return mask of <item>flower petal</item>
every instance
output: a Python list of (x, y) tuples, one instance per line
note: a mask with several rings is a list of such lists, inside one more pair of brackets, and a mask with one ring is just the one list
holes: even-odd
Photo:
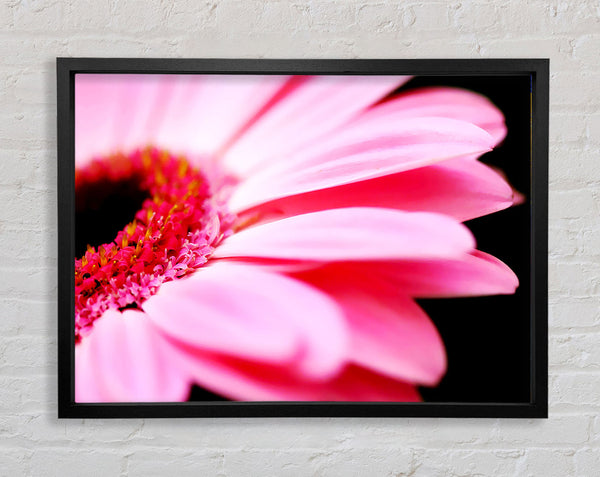
[(326, 141), (321, 141), (310, 151), (305, 151), (299, 156), (287, 158), (242, 182), (234, 192), (228, 204), (232, 211), (238, 212), (271, 200), (292, 195), (388, 175), (426, 166), (454, 158), (464, 157), (475, 158), (492, 149), (494, 139), (486, 132), (473, 124), (458, 120), (445, 118), (412, 118), (391, 122), (375, 120), (360, 127), (348, 128)]
[(402, 118), (433, 117), (442, 117), (458, 119), (472, 123), (487, 131), (494, 139), (496, 145), (505, 137), (507, 131), (502, 113), (489, 99), (482, 95), (464, 89), (447, 87), (427, 87), (406, 91), (391, 99), (375, 106), (357, 118), (357, 122), (366, 121), (373, 117), (387, 118), (392, 121)]
[(156, 295), (147, 300), (143, 306), (151, 321), (168, 335), (188, 347), (214, 351), (263, 362), (280, 363), (290, 363), (303, 373), (321, 378), (337, 372), (346, 353), (347, 335), (342, 313), (334, 302), (321, 292), (296, 280), (277, 274), (250, 267), (224, 263), (219, 263), (198, 271), (187, 279), (164, 284)]
[(190, 378), (182, 371), (179, 360), (179, 356), (156, 330), (143, 313), (127, 309), (122, 313), (110, 309), (100, 318), (94, 322), (93, 331), (75, 347), (75, 402), (169, 402), (186, 400), (189, 392)]
[(250, 78), (237, 75), (139, 75), (77, 74), (75, 82), (75, 122), (76, 162), (79, 167), (95, 156), (144, 147), (149, 144), (169, 149), (173, 152), (193, 155), (213, 153), (219, 149), (265, 106), (288, 81), (288, 77), (275, 76), (255, 77)]
[(311, 381), (302, 376), (291, 373), (285, 368), (267, 365), (205, 353), (197, 350), (193, 360), (188, 359), (188, 363), (194, 363), (189, 369), (199, 385), (213, 392), (235, 400), (248, 401), (337, 401), (359, 402), (372, 401), (405, 402), (420, 401), (420, 397), (413, 384), (394, 379), (352, 364), (345, 366), (338, 375), (327, 381)]
[(409, 296), (404, 295), (404, 291), (393, 285), (381, 275), (370, 274), (363, 265), (362, 270), (356, 268), (357, 273), (348, 273), (348, 269), (343, 267), (331, 267), (327, 270), (319, 269), (301, 274), (302, 278), (332, 296), (343, 309), (350, 328), (352, 361), (372, 370), (406, 381), (426, 385), (436, 385), (446, 371), (446, 358), (442, 339), (430, 319)]
[[(126, 143), (128, 137), (136, 136), (132, 131), (136, 125), (144, 126), (149, 114), (151, 101), (142, 101), (142, 94), (147, 98), (154, 98), (158, 93), (154, 90), (160, 88), (162, 77), (149, 75), (147, 80), (134, 85), (130, 76), (83, 74), (76, 74), (75, 79), (75, 157), (77, 167), (81, 167), (98, 155), (112, 153)], [(137, 119), (135, 123), (130, 119), (134, 114)]]
[(477, 250), (458, 258), (438, 261), (412, 261), (389, 263), (387, 269), (376, 264), (373, 273), (380, 273), (398, 288), (413, 296), (423, 298), (437, 298), (467, 296), (480, 296), (506, 294), (513, 294), (519, 285), (519, 279), (507, 265), (495, 257)]
[(286, 76), (268, 76), (252, 77), (236, 75), (183, 75), (176, 78), (179, 87), (162, 113), (166, 116), (162, 127), (154, 140), (155, 145), (175, 151), (181, 151), (189, 155), (198, 154), (208, 155), (217, 153), (251, 121), (258, 115), (263, 114), (265, 108), (290, 79)]
[(326, 209), (361, 206), (395, 208), (407, 211), (425, 211), (439, 213), (451, 216), (460, 221), (468, 220), (507, 208), (513, 204), (516, 197), (515, 193), (505, 180), (491, 168), (479, 162), (466, 159), (452, 159), (438, 164), (372, 179), (280, 198), (254, 207), (244, 212), (242, 216), (263, 222)]
[(257, 121), (226, 151), (224, 163), (228, 169), (242, 177), (246, 176), (258, 167), (280, 159), (296, 149), (317, 139), (333, 130), (408, 80), (410, 77), (394, 76), (316, 76), (307, 78), (284, 100), (277, 103)]
[(517, 276), (506, 264), (494, 257), (481, 251), (476, 250), (455, 257), (431, 260), (410, 259), (381, 262), (347, 262), (326, 265), (317, 271), (305, 270), (292, 272), (297, 278), (311, 282), (315, 273), (332, 281), (341, 276), (351, 277), (358, 276), (377, 282), (382, 280), (404, 294), (419, 298), (443, 298), (465, 296), (482, 296), (514, 293), (519, 284)]
[(356, 207), (321, 211), (295, 216), (245, 229), (226, 239), (214, 252), (214, 258), (249, 257), (324, 261), (347, 260), (362, 260), (452, 257), (472, 250), (475, 245), (473, 237), (466, 227), (452, 219), (439, 214), (425, 213), (410, 213), (381, 208)]

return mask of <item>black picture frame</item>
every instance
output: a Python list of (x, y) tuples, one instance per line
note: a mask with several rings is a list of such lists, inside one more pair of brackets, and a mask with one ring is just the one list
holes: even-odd
[[(131, 58), (57, 58), (58, 218), (58, 418), (272, 417), (433, 417), (544, 418), (548, 417), (547, 300), (548, 212), (548, 132), (549, 110), (549, 59), (449, 59), (363, 60), (149, 59)], [(75, 238), (74, 81), (76, 73), (222, 74), (414, 75), (442, 76), (528, 76), (530, 80), (531, 115), (530, 146), (530, 277), (530, 334), (529, 402), (465, 402), (379, 403), (347, 402), (219, 402), (82, 404), (74, 401), (74, 284), (73, 263)]]

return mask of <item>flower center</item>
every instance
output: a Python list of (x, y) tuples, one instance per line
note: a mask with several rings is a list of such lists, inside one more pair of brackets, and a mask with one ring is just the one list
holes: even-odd
[(120, 154), (95, 160), (76, 172), (76, 252), (81, 258), (75, 260), (75, 333), (77, 341), (88, 333), (94, 322), (107, 309), (139, 308), (144, 301), (156, 292), (162, 283), (184, 277), (205, 264), (217, 244), (231, 233), (234, 217), (215, 197), (206, 177), (185, 159), (154, 148), (149, 148), (126, 155)]

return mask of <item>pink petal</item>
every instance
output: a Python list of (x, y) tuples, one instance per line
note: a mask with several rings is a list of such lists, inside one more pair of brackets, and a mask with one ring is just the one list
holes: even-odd
[(467, 122), (444, 118), (413, 118), (393, 122), (374, 120), (355, 128), (349, 127), (327, 140), (318, 142), (310, 151), (303, 151), (300, 156), (287, 158), (242, 182), (234, 192), (229, 204), (230, 210), (237, 212), (279, 198), (397, 173), (430, 165), (453, 158), (465, 157), (474, 158), (490, 150), (494, 142), (493, 138), (485, 131)]
[(404, 92), (393, 98), (377, 105), (359, 117), (356, 121), (364, 121), (376, 116), (385, 117), (392, 121), (402, 118), (431, 117), (442, 117), (458, 119), (472, 123), (480, 127), (493, 136), (497, 145), (506, 135), (506, 128), (502, 112), (487, 98), (479, 94), (458, 88), (440, 87), (427, 87)]
[(156, 136), (164, 125), (165, 111), (179, 87), (180, 77), (175, 75), (139, 75), (77, 74), (75, 82), (75, 144), (76, 166), (80, 167), (93, 158), (118, 152), (124, 152), (156, 143)]
[(290, 372), (285, 368), (204, 353), (197, 350), (188, 363), (194, 363), (189, 369), (199, 385), (213, 392), (235, 400), (246, 401), (374, 401), (407, 402), (420, 401), (420, 396), (412, 384), (390, 378), (355, 365), (346, 365), (339, 374), (328, 381), (311, 381), (302, 376)]
[(506, 264), (494, 257), (481, 251), (474, 251), (470, 254), (467, 254), (460, 258), (444, 260), (436, 262), (418, 261), (403, 263), (399, 262), (392, 264), (385, 270), (381, 266), (377, 267), (396, 287), (415, 297), (432, 298), (437, 298), (463, 296), (477, 296), (507, 294), (513, 294), (519, 285), (518, 277)]
[(408, 77), (391, 76), (367, 77), (353, 76), (317, 76), (308, 78), (283, 100), (276, 104), (247, 130), (244, 135), (226, 151), (225, 164), (231, 171), (242, 177), (246, 176), (258, 167), (280, 159), (301, 146), (308, 144), (327, 134), (408, 80)]
[(226, 239), (214, 252), (214, 258), (249, 257), (324, 261), (347, 260), (362, 260), (452, 257), (472, 250), (475, 245), (473, 237), (466, 227), (452, 219), (442, 215), (429, 213), (410, 213), (381, 208), (357, 207), (321, 211), (287, 218), (243, 230)]
[[(514, 293), (519, 284), (518, 278), (508, 266), (496, 258), (481, 251), (476, 250), (451, 258), (428, 260), (406, 260), (398, 261), (331, 264), (318, 270), (318, 275), (334, 281), (337, 277), (360, 276), (375, 281), (383, 280), (405, 295), (422, 298), (443, 298), (448, 297), (493, 295)], [(310, 281), (317, 271), (299, 271), (294, 274), (300, 279)]]
[(288, 77), (270, 76), (260, 77), (193, 75), (143, 75), (77, 74), (75, 84), (75, 122), (76, 162), (78, 167), (95, 156), (127, 151), (152, 144), (178, 153), (193, 154), (214, 153), (267, 104), (270, 100), (288, 81)]
[(157, 145), (176, 151), (184, 149), (187, 154), (198, 153), (207, 155), (217, 153), (251, 121), (258, 114), (264, 114), (264, 108), (275, 95), (287, 84), (289, 76), (251, 76), (229, 75), (183, 75), (178, 78), (179, 90), (162, 113), (166, 116), (162, 127), (155, 140)]
[(158, 293), (142, 305), (153, 323), (167, 334), (187, 347), (216, 351), (245, 358), (274, 363), (290, 363), (303, 373), (322, 378), (338, 371), (346, 352), (347, 334), (343, 317), (337, 305), (321, 292), (294, 279), (250, 267), (223, 263), (219, 263), (199, 270), (191, 277), (162, 285)]
[(263, 222), (325, 209), (361, 206), (395, 208), (407, 211), (424, 211), (440, 213), (451, 216), (458, 220), (464, 221), (510, 207), (517, 197), (512, 189), (501, 176), (489, 167), (479, 162), (466, 159), (451, 159), (442, 163), (372, 179), (286, 197), (262, 204), (248, 210), (242, 215)]
[(169, 402), (186, 400), (189, 392), (189, 378), (181, 369), (179, 357), (151, 324), (143, 313), (127, 309), (124, 313), (109, 310), (99, 319), (95, 321), (92, 333), (75, 346), (75, 402)]
[[(446, 371), (446, 359), (442, 339), (428, 316), (401, 290), (382, 277), (370, 273), (365, 265), (362, 270), (356, 269), (359, 273), (348, 273), (348, 269), (343, 267), (332, 267), (328, 270), (316, 270), (303, 274), (303, 278), (331, 296), (342, 306), (349, 324), (351, 333), (351, 360), (360, 365), (386, 375), (406, 381), (426, 385), (436, 385)], [(376, 268), (383, 266), (379, 263)]]

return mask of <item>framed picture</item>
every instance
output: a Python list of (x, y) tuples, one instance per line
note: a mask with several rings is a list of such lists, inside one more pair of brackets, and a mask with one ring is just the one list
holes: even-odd
[(431, 60), (278, 60), (58, 58), (57, 62), (59, 255), (59, 417), (234, 417), (238, 416), (547, 417), (547, 235), (549, 62), (544, 59)]

